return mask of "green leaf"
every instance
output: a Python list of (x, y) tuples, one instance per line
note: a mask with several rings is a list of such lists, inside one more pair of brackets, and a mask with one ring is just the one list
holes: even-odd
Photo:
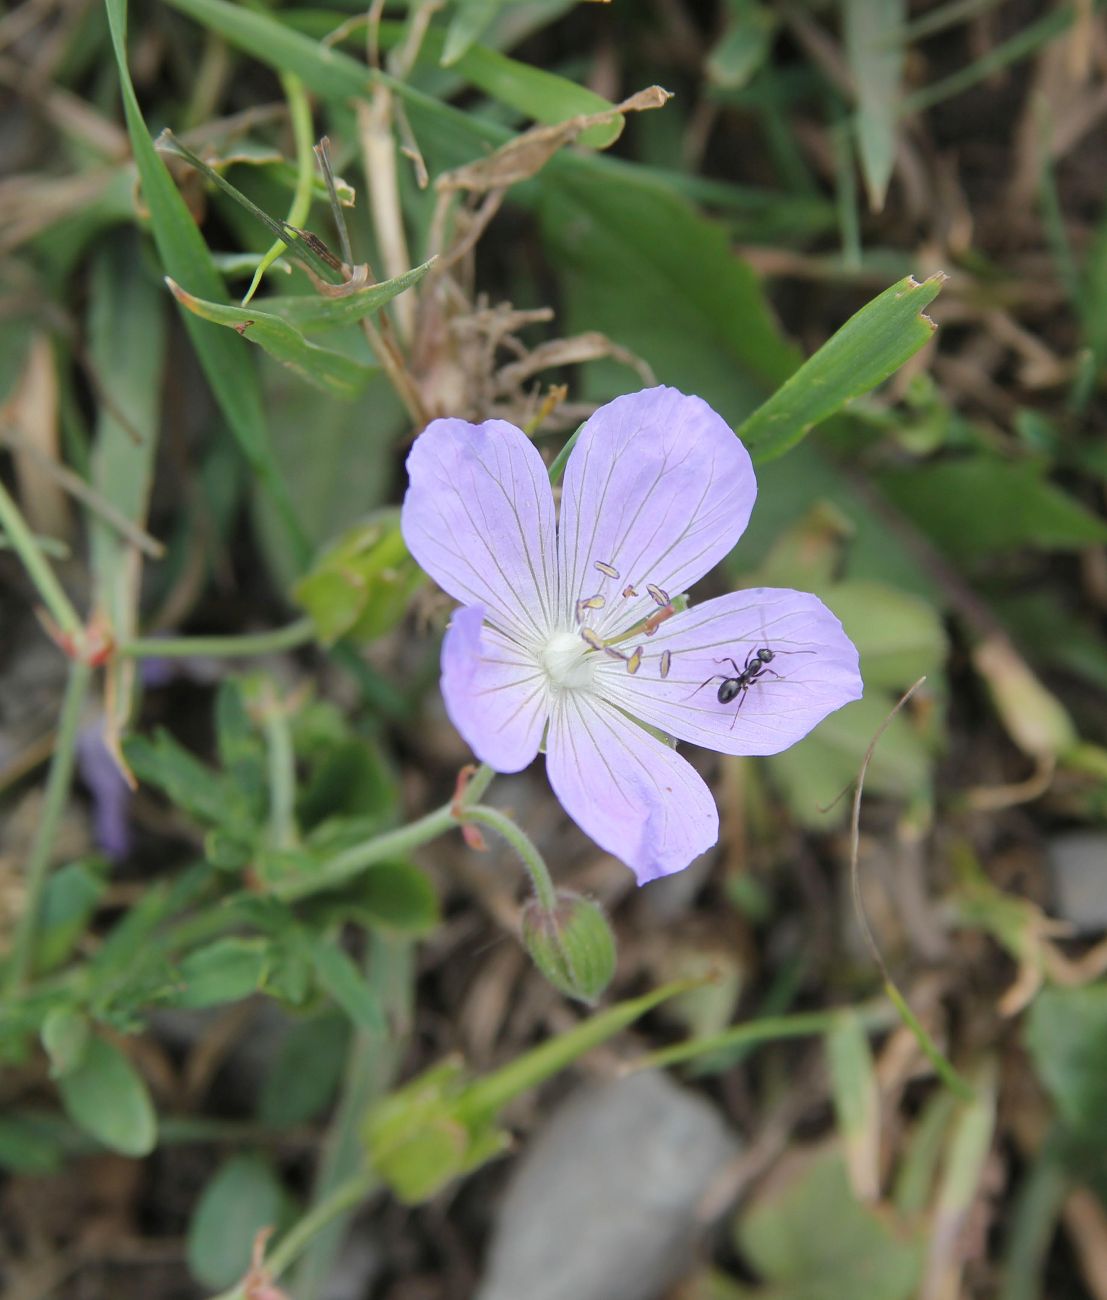
[(926, 1242), (923, 1232), (898, 1225), (889, 1212), (881, 1212), (858, 1203), (851, 1190), (842, 1157), (836, 1149), (825, 1149), (806, 1162), (793, 1164), (788, 1178), (772, 1182), (741, 1217), (736, 1230), (738, 1245), (746, 1259), (771, 1285), (762, 1295), (777, 1300), (910, 1300), (920, 1283)]
[(1107, 524), (1045, 477), (1046, 464), (1032, 461), (1004, 461), (993, 455), (981, 454), (921, 465), (879, 476), (880, 486), (892, 502), (953, 558), (962, 563), (968, 558), (1006, 552), (1024, 546), (1040, 550), (1073, 550), (1107, 542)]
[(373, 1033), (384, 1034), (386, 1022), (376, 994), (360, 970), (335, 939), (313, 934), (308, 940), (311, 959), (319, 982), (341, 1007), (355, 1024)]
[(187, 955), (178, 965), (181, 987), (172, 1000), (174, 1005), (187, 1008), (200, 1008), (242, 999), (257, 991), (265, 978), (269, 962), (269, 942), (262, 939), (228, 938), (218, 940)]
[(0, 1167), (16, 1174), (42, 1174), (54, 1172), (60, 1165), (64, 1154), (64, 1148), (54, 1131), (46, 1127), (36, 1117), (20, 1115), (0, 1116)]
[(61, 1077), (77, 1068), (83, 1060), (90, 1041), (90, 1026), (86, 1017), (74, 1008), (67, 1006), (57, 1006), (48, 1013), (43, 1023), (41, 1034), (42, 1044), (51, 1062), (51, 1076), (55, 1078)]
[(201, 318), (227, 327), (261, 347), (278, 361), (315, 386), (341, 397), (352, 398), (362, 391), (376, 368), (309, 342), (301, 333), (279, 317), (256, 309), (222, 305), (198, 298), (181, 288), (173, 279), (166, 277), (166, 282), (177, 301), (190, 312)]
[(737, 90), (743, 88), (763, 66), (769, 54), (780, 19), (772, 10), (757, 0), (731, 0), (730, 7), (731, 14), (726, 28), (708, 56), (707, 73), (710, 81), (727, 90)]
[[(223, 284), (203, 239), (185, 203), (151, 141), (130, 79), (126, 54), (126, 0), (104, 0), (117, 65), (127, 126), (157, 249), (166, 272), (177, 281), (189, 284), (201, 298), (215, 303), (225, 299)], [(218, 336), (197, 318), (185, 312), (185, 324), (213, 393), (241, 449), (270, 496), (300, 550), (306, 551), (287, 489), (278, 474), (268, 448), (265, 422), (256, 375), (248, 359), (232, 338)]]
[(455, 0), (454, 14), (447, 31), (445, 47), (441, 59), (443, 66), (452, 66), (478, 39), (509, 0)]
[(756, 460), (763, 461), (777, 457), (799, 442), (812, 428), (842, 408), (848, 402), (881, 384), (932, 338), (936, 325), (922, 312), (937, 295), (945, 278), (939, 273), (920, 283), (910, 276), (893, 285), (855, 314), (764, 403), (736, 431)]
[(279, 318), (296, 330), (308, 332), (314, 329), (326, 329), (353, 324), (373, 314), (402, 292), (418, 284), (434, 264), (433, 258), (392, 279), (377, 283), (340, 297), (328, 297), (321, 295), (275, 295), (262, 300), (262, 306), (273, 316)]
[(66, 1112), (76, 1126), (116, 1153), (134, 1157), (146, 1156), (154, 1149), (157, 1137), (157, 1120), (145, 1082), (122, 1053), (100, 1037), (93, 1037), (88, 1044), (81, 1063), (58, 1079), (58, 1087)]
[(1085, 1143), (1100, 1152), (1107, 1141), (1107, 984), (1100, 983), (1078, 988), (1050, 988), (1042, 991), (1031, 1006), (1025, 1038), (1038, 1074), (1067, 1126)]
[[(781, 337), (756, 275), (733, 251), (724, 227), (703, 217), (665, 183), (641, 176), (634, 167), (595, 157), (562, 155), (550, 164), (539, 186), (518, 196), (537, 205), (547, 248), (560, 274), (565, 296), (565, 331), (598, 329), (649, 363), (667, 381), (705, 398), (734, 426), (797, 366), (797, 352)], [(590, 397), (626, 391), (628, 376), (624, 368), (605, 362), (594, 365), (587, 380)]]
[(364, 874), (353, 894), (353, 911), (367, 924), (414, 935), (425, 934), (433, 930), (439, 919), (438, 899), (433, 887), (425, 874), (417, 868), (405, 863), (380, 863)]
[(124, 747), (125, 756), (138, 778), (159, 787), (175, 806), (189, 813), (207, 825), (241, 829), (248, 813), (239, 791), (229, 782), (206, 766), (180, 745), (163, 729), (158, 729), (152, 742), (141, 736), (128, 737)]
[(314, 1016), (294, 1023), (282, 1042), (273, 1063), (264, 1078), (259, 1099), (258, 1117), (263, 1124), (279, 1128), (289, 1128), (313, 1120), (328, 1106), (335, 1094), (343, 1071), (350, 1034), (348, 1021), (340, 1015), (332, 1013)]
[(826, 1036), (832, 1095), (852, 1190), (858, 1199), (873, 1200), (879, 1195), (880, 1097), (872, 1055), (864, 1025), (855, 1011), (845, 1010), (836, 1016), (834, 1025)]
[[(159, 287), (143, 265), (134, 232), (104, 242), (92, 267), (89, 350), (100, 386), (112, 395), (110, 403), (100, 403), (91, 462), (92, 487), (128, 522), (145, 527), (159, 432), (166, 337), (166, 305)], [(137, 633), (142, 570), (141, 553), (113, 526), (97, 514), (90, 514), (89, 523), (94, 615), (103, 619), (117, 643), (132, 639)], [(110, 704), (108, 740), (112, 745), (131, 714), (137, 661), (117, 655), (108, 662), (106, 698)]]
[(36, 971), (43, 972), (52, 970), (67, 958), (83, 934), (106, 888), (102, 863), (69, 863), (52, 874), (45, 887), (38, 940), (36, 948)]
[(929, 602), (883, 583), (854, 581), (834, 585), (819, 592), (827, 605), (839, 618), (860, 651), (862, 675), (866, 687), (902, 691), (921, 676), (939, 671), (944, 664), (948, 646), (944, 627), (938, 612)]
[(899, 113), (900, 83), (904, 59), (903, 29), (906, 18), (907, 0), (843, 0), (845, 50), (856, 88), (857, 98), (856, 132), (861, 163), (872, 211), (882, 210), (895, 159), (897, 121)]
[[(831, 715), (809, 736), (782, 753), (765, 759), (775, 783), (783, 790), (794, 818), (806, 828), (826, 830), (840, 824), (848, 813), (848, 801), (840, 800), (831, 812), (827, 807), (854, 781), (868, 746), (896, 702), (893, 697), (874, 691)], [(917, 797), (930, 789), (932, 761), (926, 745), (908, 717), (898, 714), (882, 735), (866, 776), (866, 791), (901, 798)]]
[(227, 1288), (245, 1276), (250, 1265), (252, 1248), (257, 1233), (264, 1228), (277, 1228), (289, 1218), (290, 1200), (270, 1164), (257, 1154), (235, 1155), (221, 1166), (206, 1186), (195, 1207), (188, 1227), (187, 1254), (189, 1268), (197, 1280), (208, 1289)]

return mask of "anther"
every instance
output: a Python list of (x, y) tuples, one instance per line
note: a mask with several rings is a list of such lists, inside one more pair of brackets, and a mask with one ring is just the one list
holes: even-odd
[(622, 596), (626, 598), (636, 597), (638, 594), (634, 586), (629, 584), (623, 589)]
[(660, 660), (660, 677), (663, 679), (667, 678), (670, 670), (672, 653), (668, 649), (662, 652)]
[(626, 661), (628, 673), (635, 674), (641, 665), (643, 657), (643, 647), (638, 646)]
[(600, 572), (606, 576), (611, 578), (617, 580), (620, 576), (617, 570), (611, 564), (598, 560), (594, 562), (594, 567)]
[(647, 592), (659, 607), (664, 607), (670, 604), (670, 598), (664, 590), (653, 584), (647, 584)]
[(604, 642), (593, 629), (586, 627), (580, 628), (580, 634), (583, 640), (592, 648), (598, 650), (603, 650), (606, 648)]
[(582, 622), (585, 610), (595, 610), (602, 609), (606, 603), (605, 598), (601, 595), (597, 594), (587, 598), (583, 598), (577, 601), (576, 608), (578, 622)]

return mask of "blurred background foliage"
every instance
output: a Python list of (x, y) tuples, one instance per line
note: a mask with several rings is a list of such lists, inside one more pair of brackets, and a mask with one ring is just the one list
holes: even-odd
[[(289, 1253), (288, 1294), (456, 1298), (477, 1294), (508, 1171), (499, 1111), (524, 1144), (576, 1079), (645, 1058), (683, 1078), (744, 1143), (709, 1186), (696, 1261), (646, 1295), (615, 1268), (596, 1295), (774, 1298), (1107, 1297), (1107, 982), (1107, 517), (1107, 195), (1107, 21), (1097, 0), (440, 0), (341, 5), (165, 0), (26, 0), (0, 18), (0, 437), (5, 455), (0, 604), (0, 915), (6, 995), (0, 1017), (0, 1266), (8, 1295), (198, 1296), (242, 1278), (259, 1228), (294, 1228), (313, 1207), (338, 1205), (333, 1222)], [(720, 848), (680, 876), (644, 890), (567, 824), (538, 771), (497, 781), (489, 798), (526, 828), (562, 884), (604, 903), (620, 945), (609, 1009), (578, 1015), (518, 946), (520, 876), (499, 843), (478, 855), (454, 832), (421, 849), (387, 835), (451, 799), (467, 751), (445, 721), (436, 680), (447, 606), (405, 555), (396, 516), (409, 440), (433, 415), (509, 418), (529, 431), (550, 460), (596, 402), (657, 380), (703, 396), (743, 433), (758, 459), (759, 499), (748, 535), (700, 594), (769, 583), (819, 592), (860, 647), (867, 696), (771, 761), (697, 756), (724, 816)], [(891, 706), (923, 674), (928, 680), (883, 733), (869, 769), (858, 862), (870, 923), (897, 985), (969, 1092), (955, 1093), (887, 1002), (851, 902), (848, 787)], [(370, 1256), (344, 1251), (342, 1229), (361, 1203)], [(457, 1052), (472, 1074), (425, 1070)], [(559, 1032), (556, 1060), (527, 1052)], [(349, 1289), (325, 1291), (339, 1260)], [(712, 969), (713, 984), (666, 988)]]

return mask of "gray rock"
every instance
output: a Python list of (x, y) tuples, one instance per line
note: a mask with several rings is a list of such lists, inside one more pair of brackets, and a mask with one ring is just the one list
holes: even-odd
[(714, 1174), (737, 1152), (738, 1144), (710, 1104), (658, 1073), (644, 1073), (578, 1091), (563, 1104), (522, 1155), (500, 1208), (480, 1300), (655, 1300), (689, 1268), (699, 1225), (695, 1207)]
[(1078, 831), (1054, 836), (1048, 844), (1048, 855), (1052, 878), (1055, 914), (1061, 919), (1074, 925), (1081, 934), (1107, 929), (1107, 834), (1101, 831)]

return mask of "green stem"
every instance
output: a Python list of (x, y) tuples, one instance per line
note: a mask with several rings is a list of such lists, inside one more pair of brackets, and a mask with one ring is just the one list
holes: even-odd
[(44, 804), (26, 864), (26, 898), (13, 941), (7, 984), (9, 994), (18, 991), (25, 983), (32, 961), (34, 941), (55, 836), (70, 789), (82, 710), (93, 671), (90, 665), (75, 659), (71, 665), (46, 787)]
[(79, 642), (85, 633), (81, 620), (46, 559), (37, 540), (26, 523), (15, 501), (0, 481), (0, 522), (12, 547), (18, 554), (51, 617), (61, 632)]
[(310, 619), (302, 619), (283, 628), (259, 633), (230, 636), (206, 636), (171, 638), (139, 638), (120, 644), (115, 651), (121, 656), (135, 658), (216, 657), (238, 657), (260, 655), (295, 648), (315, 641), (315, 627)]
[[(293, 901), (343, 885), (370, 867), (391, 858), (399, 857), (457, 827), (459, 823), (454, 800), (416, 821), (353, 846), (325, 862), (307, 878), (295, 878), (276, 884), (272, 891), (274, 896), (285, 901)], [(460, 801), (462, 818), (467, 820), (472, 810), (469, 804), (483, 794), (495, 773), (487, 765), (483, 765), (470, 780)]]
[(296, 839), (294, 812), (296, 779), (295, 758), (288, 717), (274, 691), (265, 708), (263, 723), (267, 746), (269, 797), (269, 827), (272, 844), (275, 849), (291, 848)]
[(527, 834), (513, 821), (501, 812), (484, 804), (466, 808), (464, 815), (465, 822), (475, 822), (494, 831), (510, 844), (518, 855), (529, 874), (539, 903), (546, 912), (553, 912), (556, 906), (556, 891), (543, 857)]
[[(262, 1267), (268, 1280), (275, 1281), (287, 1270), (316, 1235), (334, 1219), (363, 1202), (378, 1187), (378, 1179), (371, 1171), (363, 1171), (336, 1187), (329, 1196), (301, 1219), (284, 1235), (277, 1246), (264, 1262)], [(244, 1282), (219, 1295), (215, 1300), (248, 1300)]]

